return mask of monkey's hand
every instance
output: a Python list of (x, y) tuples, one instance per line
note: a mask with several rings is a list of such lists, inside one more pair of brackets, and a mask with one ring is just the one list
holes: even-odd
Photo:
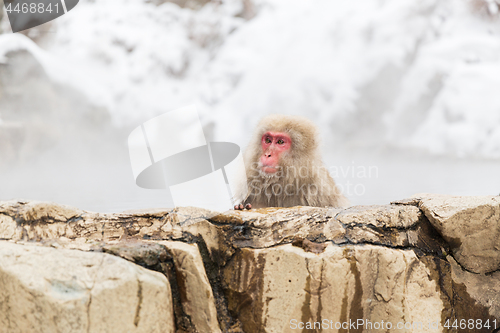
[(234, 206), (234, 210), (243, 210), (245, 209), (250, 210), (252, 208), (251, 204), (247, 203), (245, 206), (242, 204), (236, 205)]

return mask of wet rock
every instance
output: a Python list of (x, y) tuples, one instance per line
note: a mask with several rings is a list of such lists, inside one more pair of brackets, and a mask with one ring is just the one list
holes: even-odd
[[(389, 249), (371, 245), (342, 247), (329, 245), (321, 255), (309, 253), (290, 245), (286, 245), (269, 249), (240, 249), (224, 271), (225, 282), (227, 286), (230, 311), (238, 314), (245, 332), (293, 332), (299, 323), (325, 322), (329, 325), (366, 319), (372, 322), (404, 322), (406, 318), (423, 322), (433, 321), (440, 322), (443, 305), (440, 296), (438, 281), (434, 280), (428, 267), (420, 261), (413, 251)], [(351, 331), (364, 331), (361, 325), (359, 328)]]

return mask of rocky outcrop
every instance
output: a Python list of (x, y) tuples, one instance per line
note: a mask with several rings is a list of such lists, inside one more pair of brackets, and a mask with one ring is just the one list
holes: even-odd
[(436, 270), (428, 266), (411, 251), (403, 251), (370, 245), (360, 246), (338, 246), (328, 245), (321, 255), (305, 252), (300, 248), (289, 245), (279, 247), (255, 250), (245, 249), (240, 251), (225, 271), (225, 281), (229, 290), (230, 309), (236, 313), (244, 324), (245, 331), (252, 332), (264, 331), (269, 332), (293, 331), (298, 322), (319, 322), (331, 326), (338, 323), (368, 319), (373, 323), (389, 322), (393, 323), (404, 322), (410, 319), (415, 322), (440, 322), (444, 305), (439, 290), (438, 280), (430, 278)]
[[(362, 332), (394, 330), (400, 332), (459, 332), (474, 319), (474, 328), (467, 328), (467, 332), (492, 332), (500, 326), (499, 214), (500, 204), (498, 197), (460, 197), (421, 195), (389, 205), (352, 207), (344, 210), (310, 207), (274, 208), (246, 211), (230, 211), (219, 214), (195, 208), (128, 212), (117, 214), (99, 214), (47, 203), (9, 201), (0, 204), (0, 253), (14, 247), (48, 251), (37, 262), (50, 261), (51, 254), (63, 258), (80, 255), (105, 256), (130, 265), (143, 272), (162, 277), (168, 291), (166, 296), (159, 291), (154, 299), (162, 305), (148, 307), (148, 315), (157, 319), (169, 307), (175, 318), (162, 326), (161, 331), (194, 332), (288, 332), (303, 331)], [(113, 305), (126, 307), (118, 287), (105, 289), (110, 309)], [(60, 265), (69, 274), (80, 276), (78, 270), (86, 260), (75, 259), (67, 266), (61, 258)], [(32, 302), (28, 296), (3, 286), (4, 299)], [(0, 264), (1, 274), (16, 265), (37, 266), (32, 262), (20, 256), (15, 262)], [(59, 281), (57, 275), (35, 274), (30, 278), (39, 281)], [(72, 318), (78, 323), (88, 317), (75, 308)], [(106, 325), (118, 319), (113, 318), (101, 324)], [(46, 312), (39, 312), (38, 316), (46, 318)], [(37, 332), (27, 328), (24, 332)]]
[(28, 245), (20, 245), (2, 241), (0, 248), (0, 332), (107, 332), (111, 330), (115, 332), (173, 332), (173, 310), (169, 282), (162, 274), (142, 268), (127, 261), (105, 253), (92, 253)]
[(418, 202), (418, 206), (425, 214), (431, 223), (451, 247), (454, 257), (463, 268), (474, 273), (490, 273), (496, 271), (500, 268), (500, 196), (490, 197), (454, 197), (439, 195), (429, 195), (421, 197), (417, 196), (414, 200)]
[(177, 280), (179, 283), (179, 292), (184, 312), (190, 319), (194, 330), (200, 332), (221, 332), (218, 322), (215, 301), (210, 283), (206, 274), (202, 259), (197, 245), (180, 242), (160, 242), (172, 255), (175, 267)]

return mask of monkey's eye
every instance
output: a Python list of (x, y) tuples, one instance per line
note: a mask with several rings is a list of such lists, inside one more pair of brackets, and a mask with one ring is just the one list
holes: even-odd
[(272, 142), (270, 138), (268, 136), (265, 140), (266, 145), (267, 144), (270, 144)]
[(282, 139), (280, 139), (276, 142), (280, 145), (284, 144), (284, 140)]

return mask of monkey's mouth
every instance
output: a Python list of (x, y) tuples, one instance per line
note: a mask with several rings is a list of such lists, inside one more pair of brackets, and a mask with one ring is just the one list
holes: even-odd
[(277, 172), (278, 170), (278, 168), (276, 167), (265, 165), (261, 165), (261, 169), (264, 173), (269, 174), (273, 174)]

